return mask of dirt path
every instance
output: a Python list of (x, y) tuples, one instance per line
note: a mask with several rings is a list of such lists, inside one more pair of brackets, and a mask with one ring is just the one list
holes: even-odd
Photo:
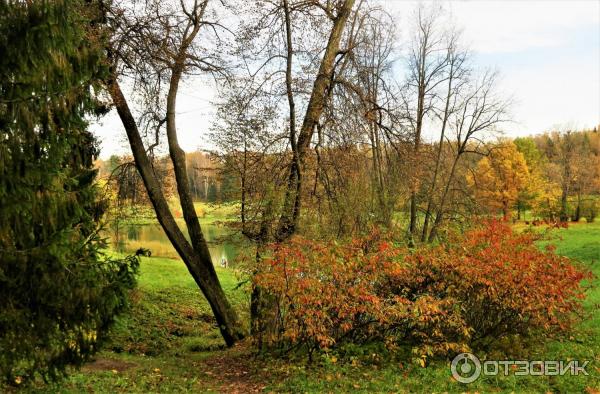
[(259, 368), (260, 362), (255, 359), (245, 344), (240, 344), (231, 349), (228, 349), (213, 356), (205, 360), (203, 368), (204, 372), (214, 378), (220, 388), (219, 391), (223, 393), (254, 393), (263, 392), (266, 386), (265, 383), (269, 378), (266, 373)]

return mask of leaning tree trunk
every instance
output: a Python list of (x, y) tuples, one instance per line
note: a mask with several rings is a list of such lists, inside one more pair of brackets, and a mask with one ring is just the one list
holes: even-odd
[[(173, 217), (155, 174), (147, 154), (136, 123), (132, 115), (126, 100), (117, 81), (115, 77), (109, 84), (109, 92), (127, 134), (137, 168), (141, 176), (158, 219), (168, 238), (186, 265), (189, 271), (209, 303), (218, 324), (221, 333), (227, 345), (230, 346), (243, 337), (243, 332), (239, 324), (235, 311), (229, 303), (217, 277), (206, 243), (199, 226), (189, 228), (192, 246), (187, 240)], [(186, 220), (193, 214), (187, 211)], [(185, 165), (185, 157), (183, 157), (183, 165)], [(179, 160), (174, 165), (181, 164)]]
[(283, 207), (276, 234), (278, 240), (288, 239), (296, 230), (301, 207), (302, 167), (314, 133), (315, 128), (324, 110), (328, 91), (331, 87), (335, 64), (335, 59), (338, 53), (341, 40), (345, 26), (354, 4), (354, 0), (345, 0), (335, 19), (312, 90), (306, 109), (304, 120), (299, 132), (297, 141), (293, 141), (296, 151), (290, 167)]

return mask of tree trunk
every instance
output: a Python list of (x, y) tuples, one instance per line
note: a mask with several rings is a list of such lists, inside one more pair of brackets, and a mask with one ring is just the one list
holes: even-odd
[[(206, 243), (203, 237), (193, 239), (193, 244), (199, 248), (192, 247), (178, 226), (169, 208), (144, 147), (138, 128), (123, 94), (117, 81), (113, 79), (109, 84), (109, 92), (127, 134), (137, 168), (141, 176), (159, 221), (168, 238), (186, 265), (190, 273), (206, 298), (210, 305), (226, 344), (230, 346), (243, 337), (243, 331), (239, 325), (236, 313), (229, 303), (220, 284), (210, 257)], [(193, 229), (188, 228), (191, 237)], [(183, 164), (185, 167), (185, 157), (183, 157)]]
[(433, 242), (437, 234), (438, 229), (442, 222), (444, 213), (446, 199), (449, 192), (450, 186), (452, 182), (458, 161), (462, 152), (462, 148), (460, 148), (453, 162), (449, 176), (444, 189), (434, 223), (429, 234), (428, 242)]
[(577, 195), (577, 204), (575, 212), (573, 219), (574, 222), (579, 222), (581, 215), (581, 192), (578, 192)]
[[(568, 212), (568, 198), (570, 186), (571, 177), (570, 158), (570, 151), (567, 151), (563, 160), (563, 165), (564, 167), (563, 172), (562, 189), (561, 202), (560, 221), (564, 222), (568, 221), (569, 217)], [(567, 144), (568, 142), (563, 142), (563, 144)]]
[[(287, 50), (286, 63), (286, 86), (288, 102), (290, 113), (290, 143), (292, 150), (292, 159), (289, 170), (284, 200), (282, 209), (274, 236), (275, 240), (279, 242), (286, 240), (295, 233), (301, 208), (302, 170), (304, 157), (309, 149), (314, 131), (324, 110), (326, 98), (332, 82), (335, 62), (345, 25), (353, 7), (354, 0), (345, 0), (333, 22), (332, 28), (307, 106), (303, 122), (296, 140), (295, 109), (292, 82), (292, 57), (293, 53), (291, 32), (291, 13), (288, 2), (284, 0), (283, 5)], [(267, 294), (259, 287), (255, 286), (252, 293), (251, 310), (252, 330), (258, 341), (259, 348), (263, 348), (268, 345), (272, 335), (276, 334), (277, 326), (277, 307), (276, 302), (271, 295)], [(262, 236), (258, 237), (257, 256), (257, 264), (260, 257), (259, 251), (263, 245), (271, 241), (269, 233), (265, 227), (261, 232)]]
[(563, 185), (562, 193), (561, 198), (561, 203), (560, 220), (561, 222), (565, 222), (569, 220), (568, 211), (568, 187)]
[[(412, 161), (414, 168), (418, 167), (417, 163), (420, 149), (421, 133), (423, 117), (423, 109), (424, 93), (419, 92), (416, 128), (415, 140), (414, 144)], [(417, 170), (417, 174), (415, 174), (411, 184), (410, 207), (410, 217), (409, 230), (411, 235), (415, 235), (417, 231), (417, 199), (418, 179), (420, 171)]]
[(411, 235), (415, 235), (417, 231), (416, 223), (417, 219), (417, 200), (418, 178), (420, 175), (419, 167), (417, 165), (421, 139), (423, 121), (425, 110), (425, 92), (427, 83), (425, 66), (426, 62), (427, 46), (428, 37), (424, 37), (425, 41), (421, 45), (421, 50), (419, 67), (418, 96), (416, 119), (415, 137), (414, 144), (412, 162), (413, 165), (416, 170), (416, 174), (411, 183), (410, 212), (410, 219), (409, 230)]
[(433, 193), (434, 195), (439, 170), (445, 134), (445, 131), (449, 115), (450, 101), (452, 93), (452, 87), (454, 66), (451, 62), (450, 68), (450, 72), (448, 80), (448, 91), (445, 104), (444, 115), (440, 135), (439, 145), (437, 150), (435, 167), (427, 204), (421, 238), (421, 242), (425, 242), (427, 240), (429, 223), (432, 212), (433, 204)]
[(331, 84), (332, 75), (334, 71), (335, 61), (345, 26), (354, 4), (354, 0), (345, 0), (334, 22), (312, 90), (307, 106), (305, 115), (296, 144), (296, 153), (290, 167), (287, 186), (281, 215), (276, 233), (277, 239), (281, 241), (292, 235), (296, 229), (300, 211), (301, 202), (302, 169), (304, 157), (310, 145), (315, 128), (324, 110), (326, 97)]

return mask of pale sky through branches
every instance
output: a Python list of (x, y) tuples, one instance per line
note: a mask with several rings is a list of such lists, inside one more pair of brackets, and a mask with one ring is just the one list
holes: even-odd
[[(561, 124), (579, 128), (597, 126), (600, 122), (600, 0), (570, 1), (472, 1), (439, 2), (449, 12), (457, 26), (463, 30), (463, 38), (475, 56), (476, 66), (498, 69), (501, 78), (500, 88), (508, 96), (513, 96), (512, 118), (515, 122), (505, 125), (504, 132), (511, 137), (541, 133)], [(178, 127), (180, 143), (186, 151), (212, 147), (207, 137), (214, 110), (211, 101), (215, 99), (213, 86), (207, 81), (189, 79), (182, 83), (178, 104)], [(123, 154), (128, 152), (124, 131), (114, 111), (97, 124), (91, 126), (101, 142), (101, 157), (106, 158), (113, 154)], [(411, 33), (402, 27), (410, 25), (410, 18), (418, 1), (389, 1), (380, 0), (381, 4), (396, 17), (399, 30), (399, 49), (406, 45), (405, 35)]]

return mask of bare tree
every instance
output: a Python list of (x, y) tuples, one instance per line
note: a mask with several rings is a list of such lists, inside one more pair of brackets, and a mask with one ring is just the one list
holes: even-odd
[(439, 139), (432, 178), (427, 195), (427, 206), (425, 212), (421, 238), (421, 242), (426, 242), (429, 232), (429, 224), (431, 219), (434, 202), (434, 198), (439, 174), (449, 118), (457, 109), (457, 104), (458, 95), (467, 83), (470, 71), (467, 65), (468, 53), (459, 48), (459, 33), (451, 32), (447, 38), (447, 65), (444, 71), (447, 85), (445, 97), (443, 103), (443, 109), (435, 111), (436, 116), (441, 122)]
[[(272, 120), (273, 126), (268, 128), (272, 141), (261, 145), (280, 147), (279, 153), (270, 152), (277, 157), (278, 168), (274, 169), (272, 182), (282, 194), (281, 202), (265, 202), (256, 234), (246, 234), (261, 244), (274, 240), (283, 241), (296, 232), (302, 204), (303, 172), (315, 131), (324, 112), (332, 87), (335, 73), (351, 48), (342, 49), (342, 42), (346, 32), (346, 24), (353, 12), (354, 0), (322, 1), (301, 1), (279, 0), (263, 2), (251, 7), (248, 19), (242, 21), (235, 54), (241, 64), (239, 73), (244, 75), (235, 77), (247, 81), (238, 87), (238, 97), (243, 97), (240, 104), (246, 112), (251, 112), (254, 107), (247, 103), (268, 98), (271, 108), (275, 108), (276, 116)], [(279, 174), (282, 168), (286, 174), (284, 182), (280, 184)], [(257, 118), (246, 114), (245, 119)]]
[[(394, 21), (390, 15), (377, 8), (365, 10), (361, 15), (360, 28), (356, 33), (353, 45), (355, 49), (344, 74), (337, 76), (336, 81), (342, 88), (335, 91), (342, 99), (339, 107), (347, 107), (344, 118), (336, 121), (343, 124), (345, 118), (348, 130), (362, 130), (370, 151), (371, 162), (371, 187), (377, 209), (373, 213), (381, 223), (387, 226), (391, 225), (392, 213), (398, 192), (397, 161), (402, 159), (398, 153), (398, 144), (407, 141), (406, 132), (400, 120), (397, 85), (392, 74), (396, 51), (395, 43), (396, 39)], [(363, 139), (357, 135), (357, 143), (363, 143)], [(351, 78), (356, 83), (350, 83)], [(350, 94), (350, 98), (343, 101)]]
[(465, 154), (486, 154), (485, 134), (496, 131), (500, 124), (508, 121), (508, 112), (509, 102), (498, 95), (495, 89), (497, 74), (490, 72), (486, 72), (479, 79), (470, 81), (457, 95), (456, 99), (458, 104), (449, 115), (448, 126), (453, 133), (452, 137), (447, 136), (446, 139), (453, 153), (452, 163), (443, 187), (440, 200), (435, 211), (435, 218), (430, 232), (427, 238), (430, 242), (434, 240), (446, 213), (450, 190), (455, 178), (458, 163)]
[(273, 218), (266, 214), (270, 199), (268, 195), (273, 184), (282, 184), (286, 174), (281, 170), (285, 159), (281, 153), (285, 148), (286, 135), (273, 130), (276, 117), (276, 111), (268, 96), (260, 96), (246, 85), (250, 82), (242, 77), (237, 80), (223, 85), (220, 90), (221, 101), (216, 103), (217, 117), (212, 126), (211, 137), (217, 148), (214, 153), (220, 160), (223, 165), (223, 172), (236, 178), (239, 186), (240, 216), (240, 232), (252, 241), (260, 241), (265, 235), (261, 233), (265, 228), (265, 223), (270, 222)]
[[(325, 111), (336, 73), (352, 48), (347, 47), (347, 23), (353, 14), (354, 0), (316, 1), (273, 0), (257, 3), (240, 5), (238, 12), (243, 15), (233, 52), (240, 67), (231, 86), (237, 91), (233, 96), (234, 119), (232, 124), (231, 113), (221, 112), (233, 135), (237, 135), (238, 148), (230, 145), (229, 157), (239, 156), (238, 165), (244, 198), (242, 214), (242, 232), (257, 244), (256, 261), (260, 262), (262, 249), (268, 242), (283, 242), (297, 231), (303, 200), (303, 190), (305, 186), (306, 161), (310, 159), (313, 137)], [(252, 326), (261, 347), (263, 335), (273, 331), (277, 318), (272, 301), (256, 286), (253, 290), (251, 306)], [(261, 110), (256, 102), (268, 102), (268, 107), (274, 109), (275, 116), (270, 117), (268, 126), (262, 120), (258, 134), (266, 138), (261, 140), (257, 135), (248, 136), (248, 125), (262, 117), (252, 112)], [(259, 185), (252, 185), (252, 181), (260, 181)]]
[(416, 32), (408, 60), (409, 73), (406, 84), (403, 90), (403, 103), (405, 110), (405, 118), (412, 132), (413, 138), (413, 147), (411, 160), (414, 170), (411, 179), (409, 233), (414, 236), (417, 232), (417, 209), (419, 201), (417, 196), (420, 185), (421, 169), (419, 157), (422, 143), (422, 137), (424, 122), (432, 110), (437, 96), (437, 87), (446, 80), (447, 76), (445, 72), (448, 62), (448, 53), (445, 45), (443, 32), (439, 30), (440, 10), (427, 10), (422, 6), (418, 6), (416, 14)]
[[(286, 239), (296, 231), (302, 200), (301, 194), (302, 182), (302, 168), (316, 127), (324, 110), (328, 92), (331, 86), (336, 64), (336, 58), (340, 53), (340, 45), (346, 23), (352, 11), (354, 0), (344, 0), (333, 3), (328, 1), (324, 9), (333, 23), (324, 52), (311, 92), (306, 109), (303, 122), (297, 136), (293, 123), (295, 108), (294, 102), (290, 100), (290, 144), (292, 151), (292, 160), (289, 170), (289, 174), (282, 211), (275, 235), (278, 240)], [(286, 16), (286, 34), (288, 45), (287, 54), (290, 60), (293, 50), (289, 45), (291, 41), (287, 32), (290, 31), (290, 19), (288, 1), (284, 0), (284, 12)], [(286, 70), (286, 83), (289, 97), (291, 86), (288, 82), (288, 74)], [(291, 70), (291, 60), (287, 61), (287, 70)]]

